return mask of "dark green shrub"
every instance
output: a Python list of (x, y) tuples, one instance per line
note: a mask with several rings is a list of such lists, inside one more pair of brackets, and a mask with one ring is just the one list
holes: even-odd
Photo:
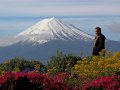
[(57, 51), (56, 55), (51, 57), (51, 58), (46, 67), (48, 72), (55, 72), (53, 73), (61, 72), (70, 71), (73, 66), (75, 65), (78, 60), (81, 60), (81, 58), (73, 55), (71, 54), (64, 54), (61, 52)]
[(29, 61), (30, 60), (26, 60), (22, 58), (13, 58), (13, 59), (6, 61), (0, 64), (0, 70), (5, 71), (13, 71), (15, 67), (16, 68), (19, 68), (20, 71), (22, 71), (26, 68), (34, 69), (32, 68), (34, 68), (36, 64), (40, 64), (41, 69), (42, 68), (45, 68), (43, 64), (41, 62), (33, 60)]

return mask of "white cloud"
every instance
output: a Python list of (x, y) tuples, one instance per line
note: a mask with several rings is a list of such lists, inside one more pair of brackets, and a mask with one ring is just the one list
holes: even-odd
[(19, 39), (12, 37), (0, 37), (0, 43), (1, 41), (0, 46), (1, 47), (3, 47), (11, 45), (15, 43), (19, 42)]
[(120, 15), (120, 12), (117, 11), (120, 11), (120, 0), (89, 0), (1, 0), (0, 3), (0, 16), (9, 16), (7, 15), (16, 16), (22, 15), (20, 16), (39, 16), (43, 15), (47, 16), (52, 15), (52, 16), (57, 15)]

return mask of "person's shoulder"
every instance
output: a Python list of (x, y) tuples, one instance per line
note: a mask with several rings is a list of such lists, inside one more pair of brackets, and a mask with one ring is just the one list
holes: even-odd
[(101, 33), (100, 38), (106, 39), (106, 37), (102, 34)]

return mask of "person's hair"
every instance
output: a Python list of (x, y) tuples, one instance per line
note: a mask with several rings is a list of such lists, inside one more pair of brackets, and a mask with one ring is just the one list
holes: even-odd
[(94, 28), (98, 30), (101, 32), (101, 28), (99, 27)]

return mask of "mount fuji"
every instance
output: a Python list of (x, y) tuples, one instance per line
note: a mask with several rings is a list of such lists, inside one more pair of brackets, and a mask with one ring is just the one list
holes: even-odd
[(70, 41), (80, 40), (89, 41), (93, 39), (94, 38), (90, 35), (82, 31), (74, 26), (63, 21), (54, 17), (53, 18), (47, 19), (45, 19), (41, 21), (29, 28), (23, 32), (15, 36), (17, 38), (22, 38), (21, 41), (26, 42), (26, 41), (32, 43), (30, 42), (40, 44), (46, 43), (50, 41), (57, 40), (65, 41), (69, 41), (72, 40)]
[[(61, 51), (65, 53), (72, 53), (76, 55), (80, 55), (81, 51), (85, 57), (86, 56), (91, 55), (92, 47), (92, 43), (94, 36), (88, 34), (84, 32), (78, 28), (73, 25), (63, 21), (57, 18), (54, 17), (52, 18), (45, 19), (32, 26), (31, 27), (15, 36), (14, 37), (12, 40), (13, 40), (13, 43), (11, 43), (6, 46), (2, 47), (2, 48), (0, 51), (0, 59), (1, 61), (15, 57), (20, 57), (28, 59), (35, 59), (40, 60), (43, 62), (45, 62), (50, 59), (50, 57), (54, 55), (55, 54), (57, 50)], [(107, 41), (106, 45), (108, 50), (113, 51), (115, 51), (120, 50), (119, 45), (120, 43), (116, 42), (118, 41), (107, 40)]]

